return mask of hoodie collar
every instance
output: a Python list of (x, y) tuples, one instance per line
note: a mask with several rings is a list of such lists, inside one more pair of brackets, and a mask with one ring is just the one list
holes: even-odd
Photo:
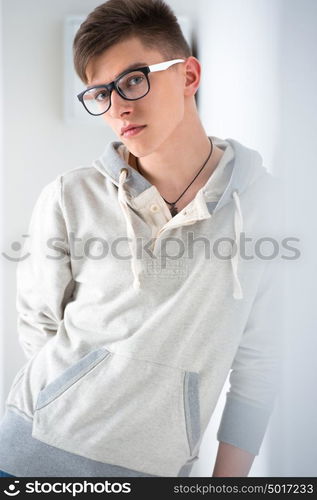
[[(219, 210), (230, 201), (232, 200), (232, 196), (235, 191), (239, 196), (258, 178), (266, 173), (266, 169), (263, 165), (263, 161), (261, 155), (256, 151), (246, 147), (234, 139), (229, 138), (224, 141), (230, 145), (234, 154), (230, 177), (226, 186), (216, 206), (215, 211)], [(210, 194), (207, 183), (205, 187), (207, 192), (205, 192), (207, 199)]]
[[(241, 194), (250, 184), (266, 171), (262, 164), (262, 158), (258, 152), (244, 146), (237, 141), (230, 138), (223, 140), (217, 137), (211, 137), (214, 144), (225, 151), (217, 166), (205, 185), (202, 190), (209, 212), (219, 209), (232, 200), (232, 192), (236, 191)], [(125, 183), (125, 190), (129, 193), (130, 197), (135, 198), (144, 191), (152, 187), (151, 183), (136, 170), (128, 164), (128, 151), (124, 145), (120, 141), (115, 141), (108, 144), (104, 152), (98, 159), (93, 162), (93, 166), (100, 172), (107, 177), (118, 187), (121, 168), (127, 168), (127, 175)]]
[(136, 197), (147, 189), (152, 187), (152, 184), (136, 170), (128, 164), (128, 162), (124, 160), (124, 155), (121, 156), (119, 152), (123, 145), (121, 142), (114, 141), (108, 144), (104, 152), (98, 159), (94, 161), (93, 166), (100, 172), (107, 177), (119, 188), (119, 179), (122, 168), (127, 169), (127, 174), (125, 182), (125, 189), (129, 192), (132, 197)]

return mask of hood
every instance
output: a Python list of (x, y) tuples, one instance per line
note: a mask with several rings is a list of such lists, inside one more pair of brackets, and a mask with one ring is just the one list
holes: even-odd
[[(187, 211), (187, 207), (172, 218), (171, 214), (170, 228), (194, 223), (198, 220), (205, 219), (216, 213), (229, 203), (233, 204), (234, 211), (233, 222), (236, 248), (236, 252), (233, 251), (230, 259), (233, 278), (233, 298), (238, 299), (243, 299), (243, 292), (238, 274), (238, 269), (240, 250), (240, 234), (243, 230), (243, 217), (240, 200), (241, 195), (261, 176), (267, 174), (267, 170), (263, 165), (262, 158), (258, 152), (244, 146), (236, 140), (230, 138), (223, 140), (216, 137), (209, 137), (215, 145), (223, 149), (224, 153), (217, 166), (205, 185), (198, 192), (189, 205), (195, 209)], [(137, 257), (136, 239), (137, 235), (132, 222), (131, 211), (136, 209), (135, 200), (148, 189), (157, 190), (152, 184), (128, 163), (129, 152), (123, 144), (115, 141), (110, 143), (102, 155), (93, 163), (94, 167), (114, 184), (118, 189), (118, 199), (126, 222), (127, 234), (131, 252), (131, 269), (134, 276), (133, 286), (137, 290), (141, 288), (141, 283), (139, 277), (142, 271), (142, 262)], [(167, 206), (165, 211), (169, 214)]]

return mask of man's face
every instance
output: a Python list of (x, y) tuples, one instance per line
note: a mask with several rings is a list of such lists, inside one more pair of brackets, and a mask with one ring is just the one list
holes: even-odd
[[(139, 157), (146, 156), (156, 151), (167, 142), (172, 144), (177, 138), (177, 130), (183, 120), (185, 102), (184, 91), (186, 76), (183, 62), (163, 71), (153, 73), (149, 73), (150, 89), (149, 93), (141, 99), (134, 101), (125, 100), (114, 90), (111, 96), (111, 107), (102, 117), (120, 139), (135, 156)], [(138, 38), (129, 38), (131, 39), (120, 42), (89, 62), (86, 71), (89, 86), (112, 82), (120, 74), (133, 64), (137, 67), (151, 65), (167, 60), (158, 50), (146, 48)], [(139, 133), (133, 136), (126, 136), (121, 133), (122, 128), (131, 125), (146, 126)]]

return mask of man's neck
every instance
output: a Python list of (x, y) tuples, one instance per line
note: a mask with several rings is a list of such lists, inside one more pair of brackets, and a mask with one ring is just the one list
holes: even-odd
[(210, 141), (197, 116), (195, 120), (190, 120), (190, 125), (186, 126), (185, 119), (177, 130), (154, 152), (148, 155), (138, 159), (143, 174), (153, 185), (161, 185), (165, 184), (167, 180), (170, 186), (177, 190), (181, 189), (183, 185), (190, 182), (203, 164), (207, 157), (210, 151)]
[[(211, 147), (210, 141), (197, 116), (197, 120), (187, 128), (183, 127), (172, 137), (167, 141), (154, 153), (145, 157), (138, 158), (138, 163), (142, 174), (151, 184), (156, 186), (161, 195), (166, 199), (170, 201), (176, 200), (190, 183), (201, 168), (210, 153)], [(216, 167), (224, 151), (214, 145), (212, 154), (208, 161), (202, 170), (188, 190), (179, 201), (179, 205), (186, 203), (192, 199), (200, 188), (205, 184)], [(131, 154), (131, 166), (137, 169), (137, 163)]]

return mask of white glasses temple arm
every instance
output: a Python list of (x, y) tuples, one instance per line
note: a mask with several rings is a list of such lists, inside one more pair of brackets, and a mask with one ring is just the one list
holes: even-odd
[(175, 59), (173, 60), (164, 62), (156, 64), (149, 66), (149, 68), (151, 72), (155, 72), (167, 69), (171, 66), (177, 63), (184, 62), (186, 61), (183, 59)]

